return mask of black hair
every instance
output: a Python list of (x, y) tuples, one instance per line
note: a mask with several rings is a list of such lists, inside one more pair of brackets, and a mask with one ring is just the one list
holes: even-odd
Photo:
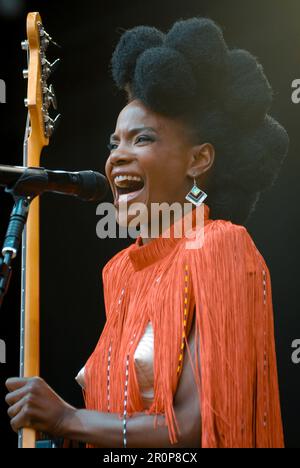
[(111, 62), (112, 76), (118, 88), (126, 91), (128, 100), (139, 99), (153, 111), (170, 117), (179, 118), (188, 125), (198, 142), (208, 142), (214, 145), (216, 153), (214, 162), (210, 170), (206, 188), (208, 196), (206, 201), (210, 208), (211, 219), (226, 219), (238, 224), (244, 224), (254, 210), (261, 193), (274, 184), (287, 153), (289, 141), (287, 133), (283, 127), (268, 114), (273, 98), (272, 89), (264, 73), (262, 66), (255, 57), (245, 50), (235, 49), (230, 50), (225, 42), (220, 27), (211, 19), (199, 17), (177, 21), (166, 34), (153, 27), (138, 26), (123, 33), (114, 51)]

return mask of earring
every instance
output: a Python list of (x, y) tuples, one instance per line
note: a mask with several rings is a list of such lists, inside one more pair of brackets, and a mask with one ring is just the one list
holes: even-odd
[(196, 180), (194, 177), (194, 185), (185, 198), (192, 203), (197, 206), (198, 206), (204, 201), (207, 196), (208, 195), (197, 186)]

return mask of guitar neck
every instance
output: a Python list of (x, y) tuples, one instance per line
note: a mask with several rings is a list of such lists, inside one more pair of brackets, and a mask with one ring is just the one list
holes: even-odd
[[(22, 285), (21, 302), (21, 319), (20, 342), (20, 377), (29, 377), (38, 376), (40, 372), (40, 243), (39, 234), (40, 228), (39, 197), (36, 197), (31, 203), (22, 241), (22, 276), (21, 281)], [(28, 132), (27, 127), (25, 138), (23, 164), (27, 166), (39, 166), (41, 147), (38, 143), (32, 139), (32, 133), (27, 142)], [(36, 432), (31, 429), (25, 428), (19, 432), (18, 445), (21, 448), (34, 448), (36, 444)]]
[[(27, 377), (38, 376), (40, 371), (40, 320), (39, 305), (40, 299), (39, 294), (40, 288), (39, 279), (40, 275), (39, 266), (39, 200), (37, 197), (31, 204), (28, 216), (26, 230), (23, 235), (22, 250), (22, 287), (21, 310), (20, 356), (20, 377)], [(33, 429), (25, 428), (19, 432), (18, 443), (19, 448), (35, 448), (36, 442), (36, 434)]]
[[(28, 69), (24, 75), (28, 80), (26, 105), (28, 109), (28, 114), (24, 144), (24, 166), (39, 167), (41, 154), (43, 147), (48, 145), (56, 120), (52, 120), (49, 114), (49, 108), (52, 103), (56, 108), (56, 101), (53, 88), (46, 83), (53, 67), (46, 58), (46, 50), (52, 38), (45, 32), (39, 13), (29, 13), (27, 17), (27, 40), (22, 43), (22, 47), (27, 51), (27, 59)], [(39, 236), (40, 228), (40, 211), (39, 197), (35, 197), (31, 202), (22, 244), (22, 286), (21, 309), (21, 330), (20, 335), (21, 339), (20, 354), (20, 376), (25, 377), (38, 376), (40, 371), (40, 240)], [(19, 434), (18, 446), (24, 448), (36, 448), (36, 433), (33, 429), (24, 428)]]

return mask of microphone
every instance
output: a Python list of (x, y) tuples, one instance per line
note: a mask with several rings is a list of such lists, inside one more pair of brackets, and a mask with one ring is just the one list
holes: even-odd
[(48, 192), (74, 196), (85, 201), (100, 201), (104, 199), (108, 191), (108, 182), (105, 176), (99, 173), (90, 170), (77, 172), (56, 171), (50, 170), (40, 167), (29, 167), (0, 165), (0, 186), (6, 187), (6, 191), (16, 196), (33, 197)]

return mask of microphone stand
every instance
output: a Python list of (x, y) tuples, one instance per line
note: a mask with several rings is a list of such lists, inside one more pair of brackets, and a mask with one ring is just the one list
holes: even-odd
[(24, 227), (27, 220), (30, 203), (33, 198), (27, 197), (15, 196), (14, 193), (14, 188), (11, 189), (6, 191), (10, 192), (14, 197), (15, 203), (10, 216), (10, 219), (4, 241), (0, 258), (0, 310), (3, 302), (4, 297), (8, 290), (12, 272), (11, 262), (17, 255)]

